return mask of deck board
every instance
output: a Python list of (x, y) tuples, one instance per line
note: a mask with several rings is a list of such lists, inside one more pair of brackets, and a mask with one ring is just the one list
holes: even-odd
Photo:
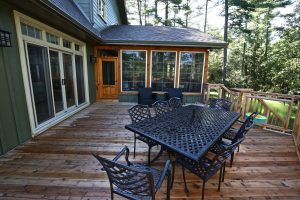
[[(126, 110), (133, 104), (110, 102), (97, 102), (89, 107), (6, 154), (0, 158), (0, 199), (14, 200), (41, 199), (58, 199), (77, 200), (110, 199), (110, 192), (108, 180), (106, 174), (102, 172), (100, 164), (90, 154), (96, 153), (111, 159), (125, 144), (133, 151), (133, 134), (124, 128), (125, 124), (131, 122)], [(220, 192), (217, 191), (217, 175), (207, 182), (205, 193), (205, 199), (222, 199), (226, 200), (233, 199), (300, 199), (300, 166), (292, 136), (259, 129), (253, 129), (248, 133), (247, 138), (241, 146), (240, 152), (236, 153), (233, 168), (227, 167), (225, 179)], [(184, 192), (181, 169), (177, 166), (174, 185), (171, 194), (171, 199), (200, 199), (200, 195), (202, 181), (191, 173), (187, 172), (187, 181), (190, 192), (187, 196)], [(147, 158), (147, 146), (141, 142), (137, 142), (137, 157), (131, 160), (146, 162)], [(153, 164), (154, 167), (161, 168), (168, 157), (164, 154), (158, 161)], [(165, 182), (157, 195), (158, 199), (165, 199), (166, 185)], [(153, 154), (159, 150), (153, 147)], [(123, 199), (119, 197), (115, 199)]]

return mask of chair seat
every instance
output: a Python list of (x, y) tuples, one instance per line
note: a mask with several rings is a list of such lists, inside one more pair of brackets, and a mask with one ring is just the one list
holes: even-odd
[(229, 140), (233, 140), (235, 137), (238, 131), (238, 129), (234, 128), (230, 128), (225, 134), (224, 133), (222, 137)]
[[(219, 141), (210, 148), (209, 151), (215, 154), (220, 154), (225, 149), (232, 144), (230, 143), (232, 142)], [(225, 156), (228, 157), (230, 157), (230, 154), (227, 153)], [(234, 151), (237, 147), (234, 147), (233, 150)]]
[[(161, 175), (161, 171), (160, 171), (156, 169), (140, 163), (130, 163), (133, 165), (129, 165), (132, 167), (136, 169), (137, 170), (146, 171), (144, 172), (149, 172), (152, 174), (155, 188), (155, 190), (156, 192), (159, 188), (156, 187), (157, 184)], [(115, 187), (114, 191), (119, 194), (127, 196), (132, 198), (133, 199), (141, 199), (141, 198), (146, 200), (150, 200), (152, 198), (148, 196), (142, 197), (139, 195), (135, 195), (128, 191), (125, 191), (121, 190), (117, 187)], [(132, 187), (138, 187), (142, 189), (143, 189), (143, 182), (138, 182), (134, 184), (132, 184)], [(134, 179), (133, 177), (131, 181), (134, 181)]]
[(186, 157), (181, 157), (180, 160), (176, 160), (187, 169), (189, 170), (198, 176), (205, 181), (206, 181), (218, 171), (221, 167), (222, 163), (219, 163), (215, 165), (215, 166), (211, 168), (210, 166), (214, 165), (213, 161), (205, 157), (201, 158), (201, 160), (197, 162)]
[(137, 139), (142, 141), (146, 143), (151, 147), (158, 145), (158, 143), (154, 141), (140, 135), (137, 135), (136, 137)]

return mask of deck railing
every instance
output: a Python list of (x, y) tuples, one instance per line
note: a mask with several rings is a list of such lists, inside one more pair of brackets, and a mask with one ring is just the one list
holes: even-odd
[(292, 133), (294, 137), (297, 148), (299, 151), (300, 143), (300, 95), (291, 95), (275, 93), (259, 92), (255, 91), (252, 89), (239, 88), (235, 88), (229, 89), (222, 84), (206, 84), (203, 91), (205, 104), (212, 98), (224, 98), (229, 100), (233, 102), (232, 109), (233, 110), (241, 113), (243, 117), (249, 112), (257, 111), (261, 116), (266, 118), (265, 123), (258, 125), (263, 128), (286, 133)]

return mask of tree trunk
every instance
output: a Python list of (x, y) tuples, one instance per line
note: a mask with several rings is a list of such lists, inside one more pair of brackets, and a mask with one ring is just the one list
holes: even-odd
[(204, 27), (204, 33), (206, 33), (207, 21), (207, 17), (208, 5), (208, 1), (210, 0), (206, 0), (205, 10), (205, 14)]
[(165, 21), (167, 21), (169, 17), (169, 0), (165, 0)]
[(270, 27), (269, 17), (271, 10), (269, 6), (267, 14), (266, 18), (267, 16), (266, 22), (266, 26), (265, 41), (265, 51), (264, 55), (266, 60), (267, 60), (268, 54), (269, 38), (269, 25)]
[(138, 12), (140, 25), (142, 25), (142, 19), (141, 6), (141, 0), (137, 0)]
[[(229, 10), (228, 0), (225, 0), (225, 16), (224, 33), (224, 41), (227, 42), (228, 38), (228, 8)], [(222, 76), (222, 80), (223, 84), (225, 84), (226, 78), (227, 62), (227, 47), (224, 48), (223, 63)]]
[(157, 6), (158, 8), (158, 0), (155, 0), (155, 5), (154, 9), (155, 15), (155, 19), (159, 18), (158, 17)]

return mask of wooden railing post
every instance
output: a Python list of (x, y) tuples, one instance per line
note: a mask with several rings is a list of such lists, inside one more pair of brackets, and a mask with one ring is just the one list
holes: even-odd
[(294, 98), (292, 98), (290, 103), (289, 104), (288, 110), (285, 123), (284, 126), (285, 129), (288, 129), (290, 119), (291, 115), (292, 107), (294, 102)]
[(293, 129), (293, 133), (295, 134), (299, 134), (296, 136), (299, 136), (300, 134), (300, 99), (298, 99), (297, 112), (295, 118)]

